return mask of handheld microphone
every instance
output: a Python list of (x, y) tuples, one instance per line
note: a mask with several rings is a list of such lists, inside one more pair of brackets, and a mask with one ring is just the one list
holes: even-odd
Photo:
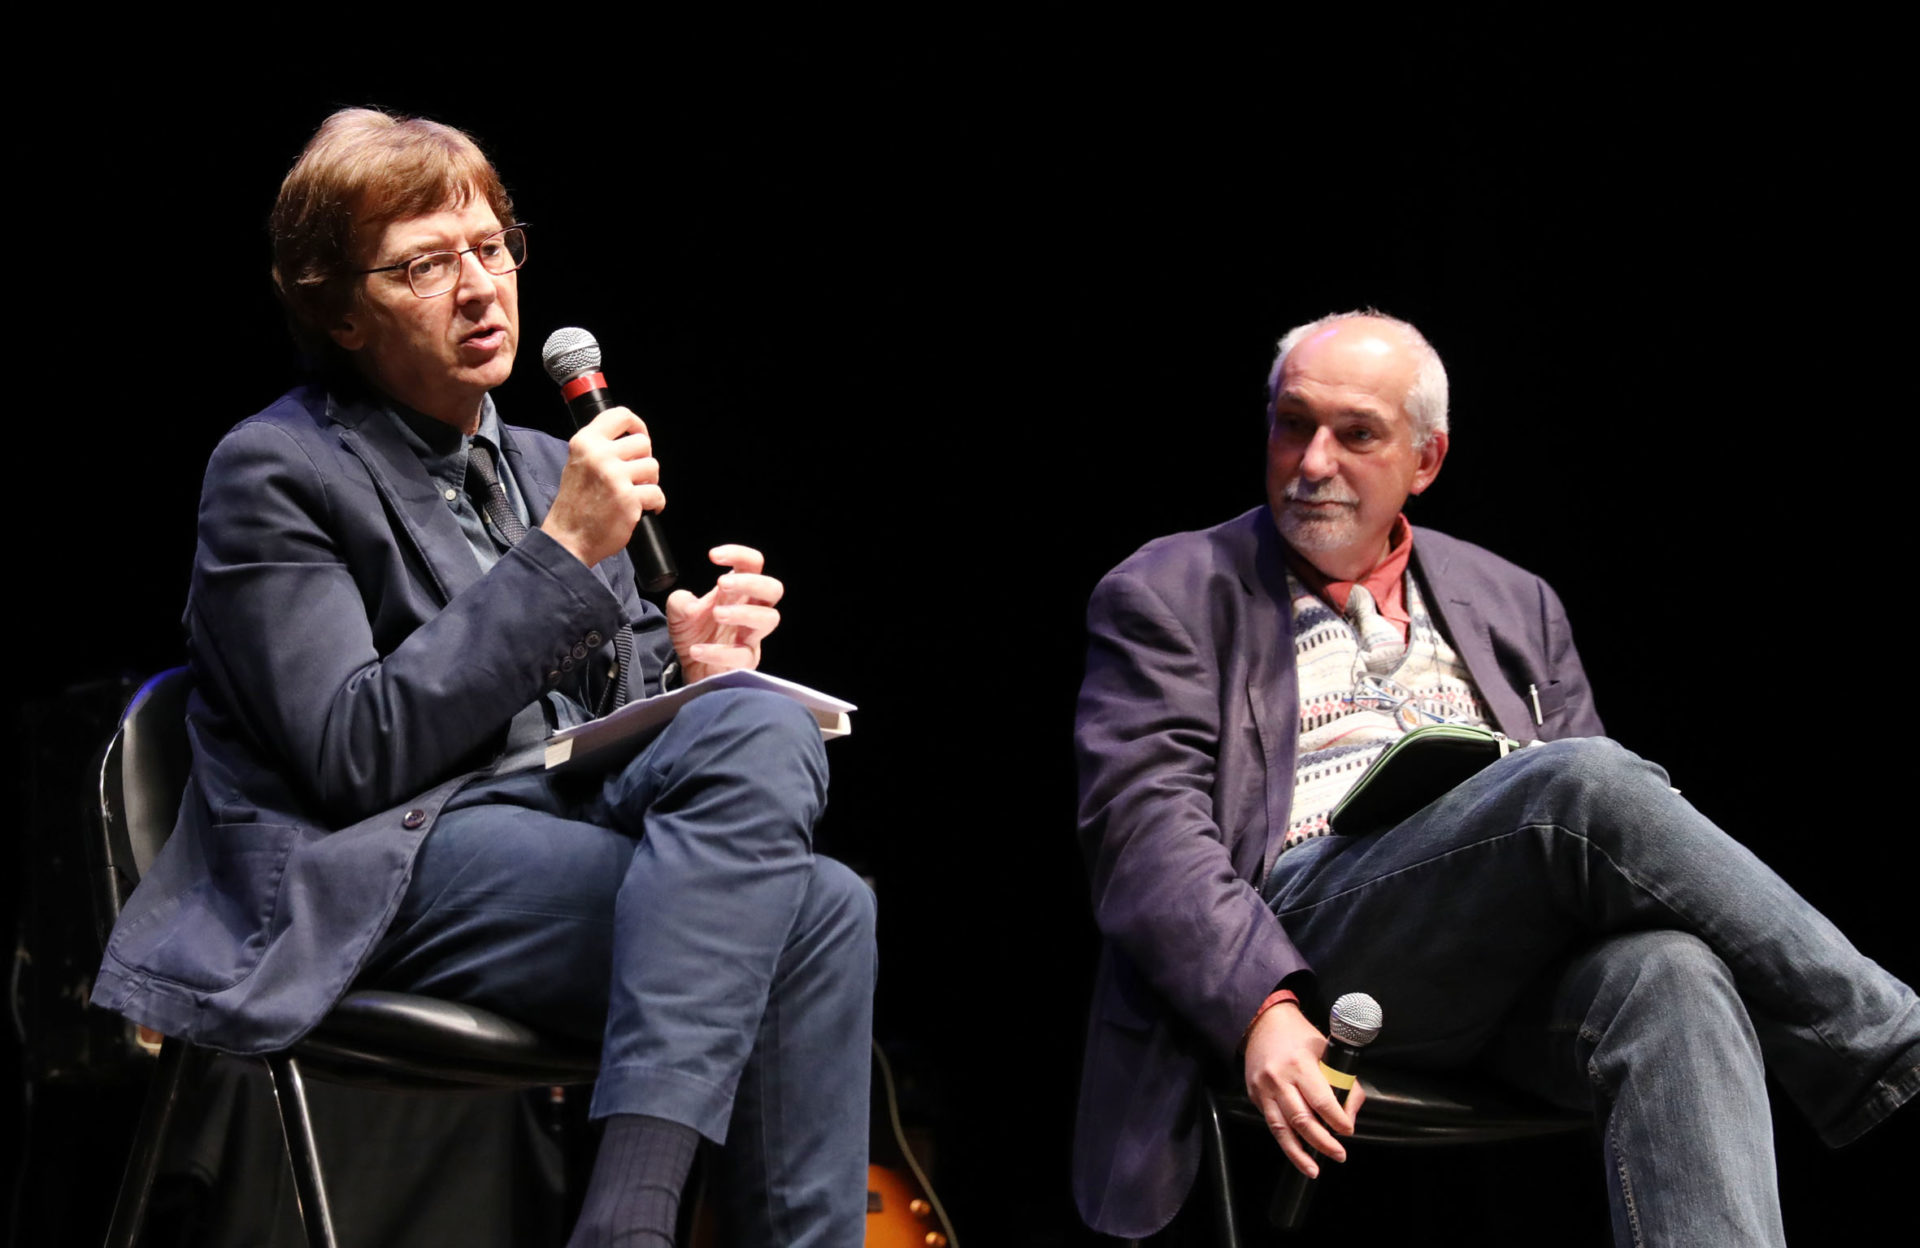
[[(1370, 995), (1350, 992), (1340, 997), (1332, 1007), (1329, 1028), (1329, 1041), (1321, 1062), (1322, 1072), (1332, 1086), (1336, 1098), (1344, 1105), (1355, 1080), (1352, 1072), (1356, 1069), (1361, 1049), (1377, 1037), (1383, 1021), (1382, 1009)], [(1314, 1180), (1288, 1164), (1269, 1208), (1268, 1218), (1271, 1225), (1282, 1230), (1296, 1230), (1303, 1221), (1315, 1187)]]
[[(601, 348), (591, 333), (579, 328), (561, 328), (549, 336), (542, 351), (542, 362), (550, 378), (560, 386), (576, 427), (584, 426), (600, 413), (617, 405), (608, 394), (606, 381), (601, 372)], [(640, 588), (649, 593), (660, 593), (672, 587), (677, 579), (677, 567), (665, 543), (662, 529), (654, 513), (642, 513), (629, 544)]]

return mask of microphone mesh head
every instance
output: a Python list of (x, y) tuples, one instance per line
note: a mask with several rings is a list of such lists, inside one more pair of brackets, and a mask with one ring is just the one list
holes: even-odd
[(1340, 997), (1332, 1006), (1329, 1030), (1335, 1039), (1355, 1048), (1364, 1047), (1377, 1037), (1383, 1022), (1383, 1010), (1372, 997), (1363, 993), (1349, 993)]
[(564, 384), (584, 374), (596, 371), (600, 368), (602, 359), (599, 345), (591, 333), (581, 328), (562, 328), (553, 332), (547, 340), (542, 351), (542, 362), (548, 374), (556, 384)]

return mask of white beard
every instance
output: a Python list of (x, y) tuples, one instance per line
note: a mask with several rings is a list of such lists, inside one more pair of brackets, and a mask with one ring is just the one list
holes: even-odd
[(1277, 526), (1290, 545), (1302, 554), (1324, 554), (1342, 550), (1359, 539), (1358, 518), (1358, 496), (1332, 480), (1311, 486), (1296, 476), (1283, 490), (1283, 499), (1288, 500), (1349, 504), (1320, 515), (1311, 515), (1283, 506), (1277, 517)]

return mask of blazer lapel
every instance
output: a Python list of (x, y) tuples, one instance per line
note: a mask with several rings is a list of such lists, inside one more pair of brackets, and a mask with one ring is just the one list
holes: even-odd
[[(1247, 635), (1236, 640), (1250, 649), (1246, 694), (1263, 755), (1267, 833), (1258, 858), (1258, 875), (1253, 877), (1254, 886), (1261, 889), (1284, 840), (1293, 795), (1298, 733), (1298, 675), (1293, 652), (1291, 608), (1282, 542), (1268, 508), (1255, 512), (1251, 563), (1240, 571), (1249, 606), (1245, 619)], [(1253, 862), (1236, 862), (1236, 868), (1246, 875)]]
[(444, 604), (481, 577), (478, 561), (434, 480), (382, 411), (362, 403), (336, 405), (329, 399), (329, 414), (341, 427), (341, 443), (363, 463), (401, 531), (421, 557)]
[(1490, 624), (1474, 601), (1471, 584), (1459, 578), (1448, 580), (1449, 555), (1433, 533), (1420, 530), (1411, 559), (1431, 610), (1467, 668), (1482, 701), (1500, 732), (1526, 742), (1536, 735), (1531, 715), (1520, 694), (1510, 686), (1495, 656)]
[(530, 527), (539, 527), (557, 495), (558, 481), (548, 479), (543, 465), (524, 453), (516, 437), (516, 431), (502, 419), (499, 427), (503, 450), (507, 458), (510, 470), (525, 502), (529, 513)]

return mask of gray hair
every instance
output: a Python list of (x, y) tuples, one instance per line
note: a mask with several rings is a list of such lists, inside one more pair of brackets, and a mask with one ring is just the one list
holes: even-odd
[(1405, 410), (1411, 424), (1416, 446), (1425, 447), (1435, 434), (1448, 432), (1449, 385), (1444, 367), (1436, 351), (1412, 324), (1370, 308), (1329, 314), (1291, 329), (1280, 339), (1268, 380), (1269, 411), (1276, 395), (1279, 377), (1291, 350), (1306, 338), (1339, 322), (1357, 319), (1379, 320), (1398, 328), (1419, 356), (1414, 377), (1405, 399)]

